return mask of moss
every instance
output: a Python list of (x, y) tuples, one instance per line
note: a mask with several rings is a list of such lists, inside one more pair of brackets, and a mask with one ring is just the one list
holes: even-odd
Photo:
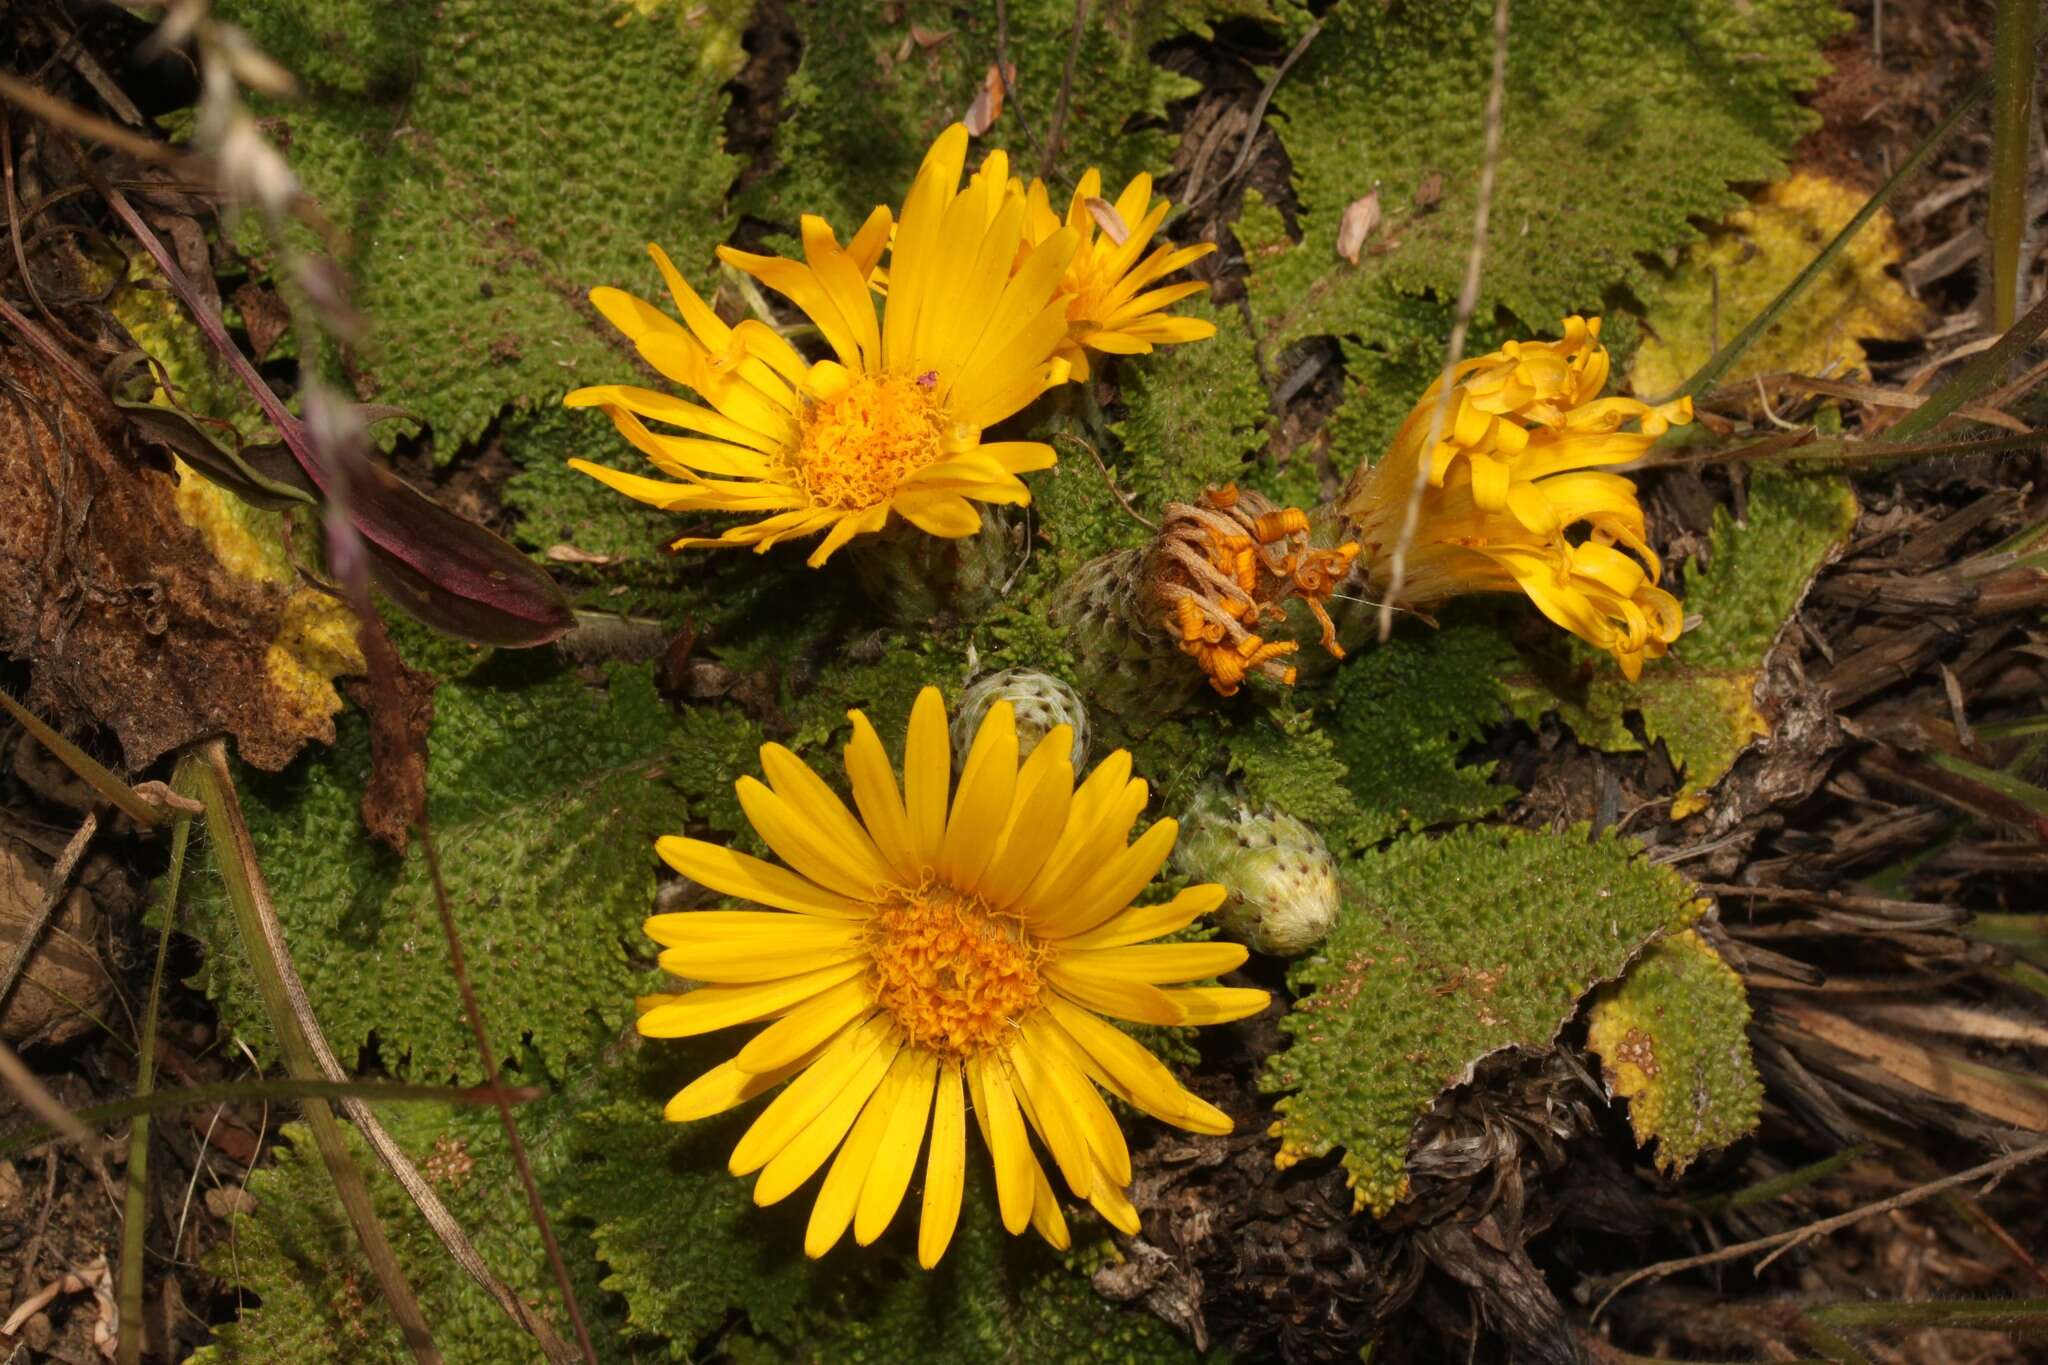
[[(545, 673), (545, 660), (501, 657), (435, 694), (428, 809), (474, 986), (503, 1052), (558, 1075), (608, 1037), (631, 1009), (625, 973), (654, 889), (653, 839), (681, 827), (684, 805), (662, 770), (672, 755), (669, 725), (647, 669), (617, 668), (599, 690), (574, 673)], [(347, 715), (334, 751), (307, 759), (279, 778), (244, 774), (242, 792), (256, 849), (314, 1009), (344, 1058), (375, 1038), (386, 1066), (408, 1079), (477, 1078), (481, 1074), (447, 961), (445, 942), (420, 849), (402, 858), (367, 840), (357, 810), (370, 765), (366, 723)], [(269, 1032), (236, 943), (233, 915), (215, 886), (193, 898), (193, 932), (216, 946), (202, 974), (228, 1025), (255, 1041)]]

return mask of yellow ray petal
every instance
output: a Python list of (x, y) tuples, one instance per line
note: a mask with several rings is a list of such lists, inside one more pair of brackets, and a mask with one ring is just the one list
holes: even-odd
[(1186, 1090), (1162, 1062), (1128, 1035), (1079, 1006), (1056, 996), (1049, 998), (1046, 1005), (1054, 1023), (1094, 1062), (1119, 1096), (1147, 1114), (1192, 1131), (1219, 1135), (1232, 1131), (1232, 1121), (1218, 1109)]
[(743, 1071), (756, 1074), (783, 1071), (798, 1059), (811, 1054), (835, 1036), (866, 1018), (873, 1009), (872, 991), (863, 976), (858, 976), (818, 995), (776, 1020), (750, 1040), (732, 1060)]
[(862, 711), (848, 711), (854, 734), (845, 751), (845, 766), (858, 810), (867, 829), (885, 859), (904, 883), (915, 884), (921, 876), (921, 862), (890, 761), (876, 731)]
[(814, 1259), (822, 1256), (843, 1236), (854, 1215), (860, 1195), (899, 1100), (913, 1072), (927, 1056), (918, 1050), (906, 1049), (898, 1053), (836, 1155), (818, 1195), (806, 1231), (805, 1252)]
[(1068, 1185), (1078, 1197), (1086, 1198), (1092, 1186), (1093, 1162), (1079, 1122), (1066, 1106), (1065, 1098), (1049, 1076), (1045, 1064), (1027, 1039), (1012, 1047), (1002, 1058), (1010, 1070), (1018, 1101), (1028, 1122), (1050, 1151)]
[(665, 947), (705, 947), (736, 946), (768, 956), (791, 950), (810, 951), (834, 948), (857, 941), (863, 930), (859, 922), (775, 911), (695, 910), (654, 915), (643, 921), (643, 932)]
[(1226, 1023), (1250, 1017), (1263, 1011), (1272, 1002), (1269, 993), (1260, 989), (1212, 986), (1183, 988), (1162, 992), (1182, 1011), (1186, 1023), (1193, 1025), (1208, 1025)]
[(794, 1007), (865, 970), (865, 962), (854, 962), (761, 984), (701, 987), (641, 1015), (635, 1023), (642, 1036), (671, 1038), (691, 1036), (762, 1019)]
[(671, 1098), (664, 1107), (664, 1118), (671, 1122), (687, 1122), (725, 1112), (781, 1083), (810, 1063), (810, 1057), (804, 1057), (772, 1071), (753, 1073), (742, 1071), (730, 1059), (699, 1076)]
[(1007, 1231), (1019, 1235), (1031, 1219), (1034, 1174), (1037, 1169), (1020, 1112), (1005, 1069), (993, 1053), (983, 1053), (968, 1058), (967, 1075), (975, 1115), (994, 1168), (1001, 1219)]
[(1239, 943), (1203, 942), (1070, 950), (1069, 961), (1086, 962), (1092, 967), (1122, 975), (1129, 979), (1154, 984), (1187, 982), (1214, 977), (1243, 965), (1249, 951)]
[(1178, 834), (1178, 822), (1170, 818), (1153, 823), (1136, 841), (1101, 866), (1063, 906), (1034, 920), (1046, 936), (1055, 938), (1087, 931), (1104, 923), (1131, 905), (1136, 896), (1154, 879), (1170, 853)]
[(845, 865), (874, 880), (884, 883), (890, 879), (890, 869), (867, 830), (825, 782), (793, 752), (780, 744), (768, 743), (760, 748), (764, 774), (772, 790), (786, 801), (796, 813), (826, 835)]
[(949, 1060), (940, 1070), (933, 1116), (918, 1239), (918, 1258), (921, 1266), (929, 1270), (937, 1264), (951, 1240), (960, 1212), (965, 1170), (965, 1116), (960, 1068)]
[(1212, 913), (1223, 904), (1229, 893), (1222, 886), (1211, 883), (1188, 888), (1163, 905), (1130, 908), (1088, 932), (1066, 940), (1063, 946), (1069, 948), (1106, 948), (1146, 942), (1180, 930), (1201, 916)]
[[(878, 1081), (894, 1052), (883, 1049), (893, 1030), (887, 1017), (878, 1017), (857, 1028), (846, 1030), (828, 1044), (817, 1061), (763, 1109), (732, 1152), (729, 1162), (730, 1173), (741, 1177), (761, 1168), (810, 1128), (880, 1051), (885, 1054), (874, 1064), (873, 1081)], [(815, 1169), (815, 1164), (789, 1182), (783, 1194), (796, 1187)], [(762, 1199), (757, 1189), (756, 1202), (769, 1203), (774, 1199)]]
[(864, 907), (782, 868), (723, 846), (679, 836), (664, 836), (656, 842), (656, 853), (675, 870), (716, 892), (778, 909), (839, 920), (864, 919), (868, 913)]
[(1023, 1019), (1021, 1026), (1029, 1052), (1076, 1131), (1084, 1139), (1101, 1172), (1107, 1172), (1118, 1185), (1128, 1184), (1132, 1176), (1129, 1153), (1118, 1123), (1083, 1070), (1069, 1040), (1040, 1011)]
[(740, 778), (735, 785), (741, 807), (758, 834), (777, 856), (801, 875), (849, 899), (869, 901), (893, 879), (877, 856), (873, 861), (852, 857), (832, 842), (826, 833), (763, 783), (749, 776)]
[(898, 495), (891, 500), (892, 509), (918, 528), (933, 536), (949, 539), (959, 539), (977, 534), (983, 527), (981, 515), (966, 499), (951, 493), (923, 494), (907, 493)]
[(860, 939), (850, 937), (838, 943), (810, 947), (770, 946), (757, 942), (697, 942), (666, 949), (657, 956), (661, 969), (679, 978), (723, 985), (765, 982), (826, 968), (862, 955), (866, 951)]
[(767, 1162), (755, 1184), (753, 1199), (758, 1206), (775, 1204), (806, 1182), (834, 1153), (871, 1102), (899, 1054), (896, 1045), (887, 1043), (859, 1062), (848, 1079), (814, 1119)]
[(1018, 779), (1017, 742), (1012, 707), (1008, 701), (998, 701), (988, 709), (971, 745), (961, 775), (938, 859), (939, 874), (955, 887), (974, 887), (987, 865), (1010, 809)]
[(1058, 990), (1077, 1003), (1104, 1014), (1136, 1022), (1171, 1025), (1189, 1022), (1183, 1006), (1157, 987), (1130, 981), (1116, 974), (1091, 972), (1080, 959), (1054, 959), (1043, 972)]
[(976, 885), (982, 895), (997, 905), (1011, 905), (1022, 895), (1052, 852), (1056, 831), (1063, 827), (1072, 801), (1072, 728), (1061, 724), (1048, 733), (1026, 759), (1018, 775), (1013, 806), (988, 865)]
[(863, 1246), (872, 1244), (895, 1217), (914, 1171), (930, 1118), (939, 1060), (932, 1053), (918, 1051), (905, 1054), (912, 1060), (899, 1092), (895, 1097), (860, 1191), (853, 1220), (855, 1241)]
[(906, 811), (914, 855), (920, 864), (935, 865), (944, 840), (951, 780), (951, 752), (943, 699), (935, 687), (922, 688), (913, 705), (907, 735), (904, 765)]

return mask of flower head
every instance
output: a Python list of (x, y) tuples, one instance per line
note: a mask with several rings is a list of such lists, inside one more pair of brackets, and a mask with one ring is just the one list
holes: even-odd
[(1034, 179), (1027, 192), (1026, 240), (1036, 244), (1049, 240), (1063, 230), (1076, 234), (1079, 244), (1062, 284), (1070, 327), (1059, 353), (1071, 363), (1076, 379), (1089, 377), (1088, 351), (1109, 354), (1145, 354), (1156, 346), (1204, 339), (1215, 335), (1215, 326), (1204, 320), (1165, 315), (1164, 308), (1208, 288), (1200, 280), (1160, 286), (1159, 281), (1215, 250), (1213, 242), (1177, 247), (1168, 241), (1145, 253), (1171, 208), (1170, 200), (1151, 201), (1152, 177), (1142, 173), (1133, 179), (1113, 204), (1101, 197), (1101, 172), (1092, 168), (1081, 177), (1064, 220), (1052, 209), (1045, 184)]
[(766, 781), (739, 780), (741, 807), (785, 867), (690, 838), (664, 837), (656, 849), (679, 872), (754, 907), (657, 915), (646, 922), (669, 972), (706, 983), (686, 993), (643, 1000), (640, 1033), (671, 1038), (766, 1022), (733, 1058), (697, 1078), (666, 1105), (671, 1121), (702, 1119), (789, 1082), (743, 1135), (728, 1164), (737, 1176), (757, 1172), (756, 1203), (779, 1201), (828, 1165), (806, 1232), (806, 1253), (821, 1256), (851, 1227), (859, 1244), (872, 1243), (897, 1214), (927, 1140), (918, 1258), (928, 1268), (943, 1255), (959, 1215), (969, 1111), (992, 1158), (1001, 1217), (1013, 1234), (1032, 1224), (1055, 1247), (1069, 1243), (1064, 1220), (1029, 1136), (1034, 1133), (1070, 1188), (1121, 1230), (1136, 1233), (1128, 1150), (1100, 1090), (1192, 1132), (1228, 1133), (1231, 1119), (1181, 1087), (1164, 1065), (1101, 1015), (1157, 1024), (1209, 1024), (1244, 1018), (1267, 1005), (1263, 990), (1180, 985), (1239, 966), (1245, 950), (1222, 942), (1147, 945), (1220, 905), (1223, 888), (1197, 885), (1162, 905), (1130, 906), (1169, 855), (1178, 825), (1163, 819), (1126, 843), (1149, 792), (1118, 750), (1075, 787), (1068, 728), (1055, 727), (1022, 760), (1009, 704), (992, 705), (955, 777), (944, 706), (928, 687), (913, 706), (900, 785), (875, 730), (857, 710), (845, 757), (853, 810), (793, 753), (772, 743), (761, 750)]
[[(684, 536), (674, 546), (751, 545), (762, 551), (784, 539), (824, 535), (809, 562), (818, 566), (855, 536), (881, 531), (893, 514), (935, 536), (972, 536), (982, 524), (974, 502), (1023, 504), (1030, 496), (1017, 474), (1053, 465), (1054, 450), (1037, 442), (983, 443), (982, 433), (1069, 376), (1069, 365), (1054, 354), (1067, 335), (1066, 304), (1057, 293), (1080, 236), (1065, 230), (1025, 242), (1025, 208), (999, 151), (962, 190), (967, 133), (957, 124), (938, 137), (924, 161), (897, 220), (880, 207), (844, 246), (821, 218), (802, 217), (803, 261), (719, 249), (719, 258), (790, 298), (815, 324), (836, 358), (808, 362), (779, 334), (752, 319), (729, 327), (704, 303), (659, 249), (650, 247), (682, 320), (614, 288), (593, 289), (591, 300), (660, 374), (698, 394), (701, 403), (630, 385), (587, 386), (568, 395), (568, 405), (602, 407), (624, 435), (670, 482), (574, 460), (571, 465), (637, 500), (671, 510), (737, 512), (761, 515), (714, 538)], [(869, 284), (885, 247), (890, 248), (889, 296), (879, 316)], [(649, 420), (683, 433), (651, 430)]]
[(1615, 655), (1628, 678), (1637, 678), (1644, 658), (1661, 657), (1683, 629), (1678, 600), (1656, 585), (1660, 563), (1646, 541), (1643, 515), (1632, 481), (1600, 468), (1640, 457), (1670, 425), (1691, 421), (1689, 399), (1656, 408), (1633, 399), (1598, 397), (1609, 373), (1608, 354), (1598, 343), (1598, 319), (1567, 318), (1562, 340), (1516, 342), (1458, 367), (1439, 440), (1426, 451), (1442, 388), (1433, 384), (1401, 426), (1387, 455), (1355, 475), (1340, 507), (1363, 543), (1376, 585), (1390, 587), (1392, 548), (1399, 539), (1419, 471), (1426, 486), (1403, 578), (1403, 604), (1424, 605), (1471, 592), (1520, 590), (1556, 624)]
[(1330, 549), (1311, 546), (1309, 518), (1301, 509), (1280, 507), (1256, 492), (1240, 490), (1234, 484), (1207, 490), (1200, 504), (1167, 504), (1162, 528), (1145, 555), (1151, 592), (1164, 608), (1161, 623), (1182, 651), (1193, 658), (1219, 695), (1234, 696), (1246, 676), (1256, 672), (1291, 686), (1297, 671), (1286, 660), (1300, 648), (1295, 640), (1265, 638), (1270, 623), (1285, 623), (1287, 601), (1301, 600), (1320, 626), (1320, 644), (1335, 657), (1344, 657), (1332, 621), (1323, 604), (1348, 574), (1361, 548), (1352, 541)]

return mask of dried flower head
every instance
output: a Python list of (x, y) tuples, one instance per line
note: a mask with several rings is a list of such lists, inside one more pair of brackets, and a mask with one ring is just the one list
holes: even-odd
[(1207, 491), (1199, 504), (1169, 503), (1161, 529), (1146, 555), (1152, 592), (1164, 609), (1164, 626), (1182, 651), (1192, 656), (1220, 695), (1234, 695), (1245, 677), (1257, 671), (1285, 685), (1295, 682), (1296, 669), (1285, 660), (1300, 647), (1295, 640), (1266, 638), (1267, 626), (1285, 621), (1288, 601), (1300, 600), (1321, 627), (1320, 644), (1336, 658), (1344, 655), (1324, 603), (1348, 574), (1361, 549), (1355, 541), (1321, 549), (1311, 544), (1309, 518), (1300, 508), (1280, 507), (1259, 494), (1228, 485)]

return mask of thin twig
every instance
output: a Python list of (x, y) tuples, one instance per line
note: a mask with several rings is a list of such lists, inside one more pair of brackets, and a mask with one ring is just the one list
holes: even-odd
[(1503, 131), (1509, 7), (1508, 0), (1496, 0), (1492, 31), (1492, 71), (1485, 113), (1484, 153), (1474, 214), (1473, 238), (1455, 314), (1428, 435), (1407, 498), (1402, 527), (1392, 552), (1389, 584), (1377, 616), (1378, 637), (1383, 643), (1391, 636), (1395, 606), (1405, 585), (1407, 557), (1419, 524), (1420, 513), (1436, 448), (1450, 416), (1455, 375), (1463, 356), (1469, 324), (1477, 308), (1491, 208)]
[(1074, 15), (1062, 77), (1045, 145), (1041, 154), (1039, 173), (1041, 180), (1049, 177), (1060, 146), (1060, 141), (1067, 116), (1080, 45), (1085, 28), (1089, 0), (1074, 0)]
[[(596, 1365), (597, 1359), (578, 1301), (536, 1181), (510, 1103), (502, 1099), (497, 1103), (501, 1125), (535, 1225), (540, 1233), (549, 1264), (561, 1292), (581, 1352), (588, 1365)], [(485, 1084), (495, 1089), (499, 1083), (498, 1064), (466, 965), (461, 941), (428, 822), (423, 813), (416, 827), (450, 955), (450, 966), (485, 1069)]]
[(1107, 486), (1127, 514), (1134, 520), (1156, 534), (1159, 529), (1158, 524), (1145, 518), (1136, 511), (1116, 484), (1113, 477), (1093, 444), (1074, 434), (1063, 432), (1057, 434), (1055, 439), (1064, 438), (1079, 444), (1091, 455)]
[(10, 1087), (28, 1110), (51, 1129), (74, 1141), (89, 1141), (93, 1135), (21, 1060), (11, 1047), (0, 1041), (0, 1080)]
[[(493, 1297), (506, 1314), (534, 1336), (551, 1360), (575, 1360), (576, 1356), (547, 1322), (531, 1311), (490, 1269), (439, 1196), (366, 1104), (359, 1099), (343, 1098), (336, 1101), (414, 1203), (456, 1263)], [(255, 910), (294, 1016), (319, 1070), (332, 1081), (348, 1080), (320, 1025), (288, 949), (267, 886), (253, 877)], [(228, 780), (223, 752), (214, 775), (224, 785)], [(210, 755), (220, 750), (218, 740), (209, 745)]]
[(1046, 143), (1041, 142), (1025, 117), (1017, 100), (1009, 60), (1007, 0), (996, 0), (997, 42), (997, 73), (1003, 89), (1004, 102), (1039, 154), (1041, 165), (1049, 164), (1050, 156)]
[(1816, 1222), (1694, 1256), (1661, 1262), (1627, 1273), (1601, 1299), (1590, 1316), (1596, 1321), (1614, 1297), (1637, 1283), (1739, 1258), (1761, 1251), (1770, 1253), (1752, 1269), (1758, 1273), (1778, 1256), (1815, 1237), (1828, 1234), (1872, 1216), (1906, 1207), (1956, 1186), (1996, 1175), (2048, 1155), (2048, 1142), (2043, 1142), (1901, 1193)]
[(65, 896), (73, 871), (97, 828), (97, 816), (89, 811), (49, 871), (42, 901), (35, 912), (21, 927), (21, 934), (14, 951), (4, 968), (0, 968), (0, 1010), (4, 1010), (14, 986)]
[[(1252, 109), (1244, 140), (1225, 174), (1211, 185), (1202, 198), (1204, 202), (1219, 197), (1246, 167), (1250, 160), (1269, 104), (1278, 87), (1322, 30), (1325, 20), (1319, 19), (1305, 31), (1262, 89)], [(1196, 205), (1192, 200), (1187, 207), (1191, 209)]]
[[(118, 1348), (121, 1365), (138, 1365), (142, 1352), (141, 1308), (147, 1225), (148, 1161), (152, 1126), (146, 1113), (131, 1123), (125, 1179), (122, 1250), (117, 1293), (121, 1329)], [(158, 945), (148, 999), (143, 1016), (137, 1063), (136, 1096), (147, 1097), (154, 1088), (157, 1032), (171, 936), (177, 920), (178, 900), (192, 823), (190, 814), (179, 817), (174, 827)], [(193, 758), (182, 758), (173, 779), (175, 787), (191, 790), (196, 773)]]
[(191, 173), (194, 179), (212, 180), (216, 163), (202, 155), (181, 150), (164, 143), (138, 134), (59, 99), (14, 76), (0, 73), (0, 96), (48, 122), (97, 142), (112, 146), (138, 158)]

